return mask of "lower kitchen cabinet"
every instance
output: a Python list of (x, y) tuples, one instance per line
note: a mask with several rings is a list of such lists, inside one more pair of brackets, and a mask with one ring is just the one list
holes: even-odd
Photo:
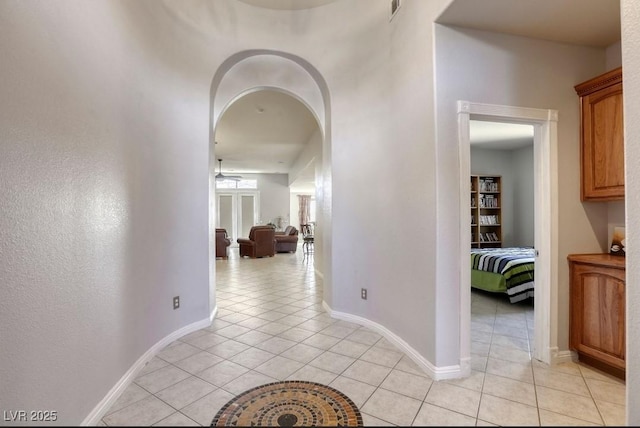
[(568, 256), (570, 268), (570, 348), (578, 353), (580, 361), (624, 379), (625, 375), (625, 257), (606, 254), (573, 254)]

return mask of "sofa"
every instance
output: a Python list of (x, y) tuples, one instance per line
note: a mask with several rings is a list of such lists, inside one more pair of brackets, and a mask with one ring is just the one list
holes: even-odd
[(228, 237), (226, 229), (222, 228), (216, 228), (216, 258), (228, 259), (228, 254), (227, 250), (231, 243)]
[(238, 238), (237, 241), (239, 245), (239, 253), (240, 257), (247, 256), (251, 258), (264, 257), (273, 257), (275, 254), (275, 227), (268, 225), (261, 226), (254, 226), (250, 229), (249, 238)]
[(294, 226), (288, 225), (283, 232), (275, 232), (276, 248), (276, 253), (292, 252), (296, 252), (298, 243), (298, 236), (299, 232)]

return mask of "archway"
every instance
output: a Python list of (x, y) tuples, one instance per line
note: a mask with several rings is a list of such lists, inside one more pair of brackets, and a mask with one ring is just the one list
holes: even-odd
[[(324, 278), (324, 301), (332, 302), (331, 247), (331, 163), (330, 100), (328, 87), (323, 77), (313, 66), (300, 57), (282, 52), (266, 50), (251, 50), (237, 53), (222, 63), (212, 81), (210, 96), (210, 107), (209, 176), (215, 175), (216, 158), (215, 153), (215, 136), (216, 128), (223, 113), (232, 103), (248, 93), (265, 89), (281, 91), (294, 97), (305, 105), (316, 118), (322, 134), (322, 163), (320, 167), (321, 177), (316, 188), (316, 197), (320, 222), (316, 231), (316, 271)], [(209, 192), (209, 260), (214, 262), (209, 262), (209, 299), (211, 319), (215, 317), (216, 311), (215, 286), (216, 281), (215, 262), (215, 217), (216, 209), (215, 180), (210, 179)]]

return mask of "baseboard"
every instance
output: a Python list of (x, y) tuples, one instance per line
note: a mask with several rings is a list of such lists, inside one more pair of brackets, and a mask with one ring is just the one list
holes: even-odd
[(431, 363), (401, 338), (380, 324), (363, 317), (333, 310), (330, 307), (324, 300), (322, 305), (330, 316), (335, 318), (365, 326), (381, 335), (401, 350), (429, 376), (435, 381), (450, 379), (461, 378), (469, 375), (471, 370), (470, 359), (462, 361), (460, 365), (441, 367), (437, 367)]
[(217, 305), (208, 318), (192, 323), (173, 332), (156, 343), (140, 357), (90, 413), (81, 424), (83, 426), (93, 426), (97, 425), (108, 410), (133, 381), (148, 362), (159, 352), (172, 342), (190, 333), (200, 329), (208, 327), (217, 313)]
[(556, 364), (570, 362), (577, 361), (577, 353), (568, 350), (564, 351), (558, 351), (558, 348), (553, 348), (551, 353), (552, 357), (552, 364)]

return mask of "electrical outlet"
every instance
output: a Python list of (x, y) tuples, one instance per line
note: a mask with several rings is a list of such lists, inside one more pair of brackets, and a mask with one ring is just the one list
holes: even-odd
[(366, 288), (362, 288), (361, 291), (361, 298), (365, 300), (367, 299), (367, 290)]
[(173, 299), (173, 308), (174, 310), (179, 308), (180, 306), (180, 298), (179, 296), (175, 296)]

